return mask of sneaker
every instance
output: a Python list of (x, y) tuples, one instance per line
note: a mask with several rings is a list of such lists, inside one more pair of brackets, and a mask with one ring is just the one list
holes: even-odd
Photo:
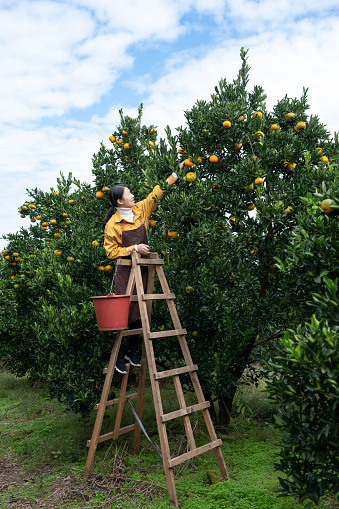
[(124, 357), (121, 355), (119, 355), (116, 362), (115, 370), (120, 373), (123, 374), (127, 374), (126, 366), (125, 364)]
[(130, 362), (132, 366), (138, 367), (142, 366), (141, 365), (140, 361), (135, 351), (133, 350), (129, 350), (125, 356), (125, 359), (129, 361)]

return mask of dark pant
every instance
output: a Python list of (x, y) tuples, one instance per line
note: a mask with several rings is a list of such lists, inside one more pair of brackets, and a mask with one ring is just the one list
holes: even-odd
[[(136, 351), (138, 345), (140, 341), (140, 336), (138, 335), (131, 335), (129, 339), (129, 350), (132, 351)], [(139, 318), (129, 324), (129, 330), (133, 330), (135, 329), (142, 328), (141, 318)], [(118, 356), (123, 356), (124, 354), (124, 348), (123, 343), (122, 341), (119, 352)]]

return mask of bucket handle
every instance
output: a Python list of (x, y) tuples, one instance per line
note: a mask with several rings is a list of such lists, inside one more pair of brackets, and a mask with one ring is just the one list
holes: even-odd
[(112, 291), (115, 278), (117, 271), (118, 265), (119, 264), (115, 263), (115, 269), (112, 280), (110, 291), (109, 295), (112, 294)]

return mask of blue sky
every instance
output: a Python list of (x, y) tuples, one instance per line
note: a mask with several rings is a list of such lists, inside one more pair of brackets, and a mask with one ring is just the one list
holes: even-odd
[[(26, 188), (40, 188), (47, 191), (54, 186), (60, 172), (69, 172), (82, 181), (91, 182), (91, 157), (99, 148), (100, 140), (108, 144), (108, 138), (119, 121), (119, 108), (134, 116), (141, 101), (144, 105), (144, 123), (157, 125), (160, 136), (167, 124), (174, 129), (184, 122), (183, 111), (190, 108), (197, 99), (208, 99), (219, 79), (233, 80), (240, 66), (240, 47), (249, 48), (250, 88), (257, 84), (264, 86), (269, 109), (286, 94), (291, 97), (301, 97), (303, 87), (309, 87), (310, 113), (316, 113), (331, 132), (339, 131), (339, 105), (337, 98), (339, 43), (339, 10), (336, 0), (306, 0), (299, 2), (288, 0), (208, 0), (127, 0), (120, 2), (101, 0), (0, 0), (0, 165), (1, 170), (0, 189), (1, 209), (0, 236), (29, 226), (29, 220), (20, 218), (17, 208), (27, 199)], [(0, 248), (7, 243), (1, 240)]]

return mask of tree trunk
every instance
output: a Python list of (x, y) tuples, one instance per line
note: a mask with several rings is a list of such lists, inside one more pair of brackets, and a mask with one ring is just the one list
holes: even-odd
[(213, 398), (213, 396), (211, 392), (207, 392), (203, 395), (205, 396), (205, 400), (209, 401), (210, 405), (209, 410), (210, 415), (214, 425), (215, 427), (217, 423), (217, 415), (215, 409)]
[(229, 425), (231, 417), (232, 405), (236, 390), (235, 386), (231, 391), (231, 395), (227, 397), (218, 397), (219, 407), (219, 412), (218, 425), (217, 427), (220, 432), (224, 433), (228, 433)]

